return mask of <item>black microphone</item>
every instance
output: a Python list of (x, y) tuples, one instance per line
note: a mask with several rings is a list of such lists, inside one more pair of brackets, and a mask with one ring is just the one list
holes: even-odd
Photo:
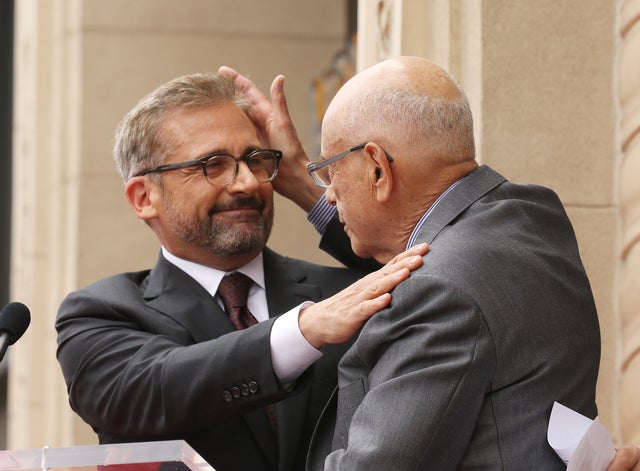
[(4, 357), (8, 346), (13, 344), (24, 334), (30, 323), (30, 312), (26, 305), (19, 302), (11, 302), (0, 311), (0, 362)]

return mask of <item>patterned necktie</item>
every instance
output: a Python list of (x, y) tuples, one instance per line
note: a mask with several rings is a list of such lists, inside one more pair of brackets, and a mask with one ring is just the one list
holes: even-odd
[(247, 276), (239, 272), (235, 272), (223, 278), (219, 286), (217, 294), (223, 302), (227, 315), (237, 330), (241, 330), (256, 324), (258, 322), (247, 307), (248, 294), (253, 281)]
[[(235, 272), (224, 277), (219, 285), (217, 293), (225, 307), (225, 311), (233, 324), (237, 330), (241, 330), (251, 326), (258, 322), (247, 307), (248, 295), (250, 288), (253, 283), (252, 279), (241, 273)], [(269, 421), (273, 427), (274, 433), (277, 429), (277, 419), (274, 404), (270, 404), (265, 407)]]

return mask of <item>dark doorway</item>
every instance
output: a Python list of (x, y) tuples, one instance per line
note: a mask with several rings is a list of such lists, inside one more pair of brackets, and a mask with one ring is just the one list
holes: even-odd
[[(11, 238), (12, 152), (13, 70), (14, 26), (14, 0), (0, 0), (0, 309), (8, 303), (9, 297), (9, 281)], [(7, 368), (5, 359), (0, 365), (0, 449), (6, 449), (7, 443)]]

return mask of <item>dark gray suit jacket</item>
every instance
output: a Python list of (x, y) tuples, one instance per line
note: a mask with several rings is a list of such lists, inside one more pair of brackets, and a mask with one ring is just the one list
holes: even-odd
[(447, 470), (466, 469), (489, 470), (535, 470), (566, 469), (545, 440), (552, 403), (556, 400), (592, 418), (596, 416), (595, 394), (600, 352), (599, 324), (591, 291), (580, 257), (573, 230), (558, 197), (550, 190), (537, 186), (512, 184), (488, 167), (481, 167), (464, 179), (438, 204), (419, 233), (418, 241), (431, 244), (423, 265), (393, 291), (392, 305), (371, 318), (339, 364), (339, 388), (324, 412), (313, 437), (308, 462), (309, 470)]
[[(238, 333), (215, 301), (194, 279), (160, 256), (155, 269), (117, 275), (100, 281), (69, 295), (61, 305), (56, 322), (58, 334), (58, 357), (67, 385), (71, 407), (97, 432), (101, 443), (178, 439), (184, 439), (218, 471), (277, 470), (303, 470), (309, 440), (318, 417), (336, 383), (336, 364), (347, 346), (325, 346), (323, 357), (300, 377), (293, 392), (284, 391), (272, 370), (269, 337), (274, 318)], [(267, 298), (270, 315), (283, 313), (306, 300), (318, 301), (331, 295), (353, 282), (362, 273), (336, 268), (324, 267), (284, 257), (265, 248), (264, 263)], [(277, 400), (278, 443), (269, 427), (263, 406)]]

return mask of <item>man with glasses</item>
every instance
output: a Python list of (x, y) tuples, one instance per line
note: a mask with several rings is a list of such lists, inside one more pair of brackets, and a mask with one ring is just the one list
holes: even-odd
[[(306, 210), (323, 235), (321, 246), (348, 263), (356, 256), (386, 263), (394, 254), (421, 241), (431, 246), (422, 266), (393, 291), (393, 303), (368, 320), (339, 364), (339, 385), (316, 427), (307, 462), (308, 470), (338, 470), (567, 469), (545, 440), (552, 405), (555, 400), (589, 417), (596, 417), (595, 391), (600, 355), (600, 333), (595, 305), (571, 224), (557, 196), (549, 188), (515, 184), (475, 160), (472, 116), (464, 92), (444, 70), (422, 57), (399, 57), (379, 63), (350, 79), (334, 97), (322, 121), (321, 158), (311, 164), (296, 138), (283, 95), (283, 78), (278, 76), (271, 87), (272, 105), (250, 82), (230, 69), (221, 69), (252, 97), (251, 115), (265, 142), (278, 147), (286, 155), (276, 189)], [(348, 235), (352, 254), (342, 245), (344, 232)], [(337, 209), (338, 218), (326, 208), (325, 201)]]
[(115, 275), (70, 294), (62, 303), (56, 321), (59, 359), (73, 409), (95, 430), (101, 443), (184, 439), (218, 471), (302, 470), (313, 427), (336, 382), (336, 363), (364, 321), (390, 302), (389, 291), (409, 276), (409, 271), (421, 264), (426, 244), (397, 257), (384, 268), (357, 281), (364, 273), (320, 266), (280, 256), (266, 247), (273, 221), (273, 188), (283, 153), (262, 146), (255, 129), (245, 112), (247, 103), (236, 90), (232, 80), (216, 74), (196, 74), (171, 80), (141, 100), (123, 119), (116, 133), (114, 157), (125, 184), (125, 195), (134, 213), (155, 232), (162, 249), (154, 269)]

